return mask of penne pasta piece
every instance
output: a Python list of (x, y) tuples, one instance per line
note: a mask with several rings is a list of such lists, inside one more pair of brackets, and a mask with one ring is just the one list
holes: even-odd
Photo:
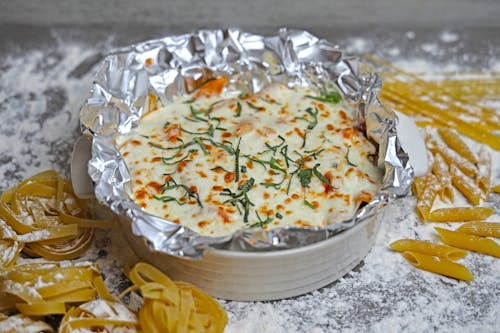
[(469, 200), (469, 202), (476, 206), (480, 203), (481, 192), (474, 182), (460, 171), (455, 165), (450, 165), (450, 172), (452, 180), (453, 185)]
[(417, 198), (421, 197), (425, 189), (431, 185), (436, 184), (437, 180), (436, 176), (431, 173), (428, 173), (427, 175), (420, 177), (415, 177), (413, 182), (412, 187), (414, 193)]
[(448, 128), (441, 127), (437, 130), (439, 134), (443, 140), (447, 145), (449, 147), (473, 164), (476, 164), (478, 161), (475, 155), (472, 151), (456, 132)]
[(467, 254), (467, 251), (457, 248), (445, 245), (434, 243), (427, 241), (411, 239), (400, 239), (390, 244), (390, 247), (394, 250), (400, 252), (405, 252), (407, 251), (420, 253), (433, 256), (437, 256), (448, 260), (453, 261), (457, 260), (463, 257)]
[(420, 269), (454, 278), (466, 281), (473, 281), (474, 279), (472, 273), (464, 266), (442, 258), (436, 256), (432, 256), (415, 252), (407, 251), (403, 253), (403, 257), (411, 264), (415, 267)]
[(457, 229), (455, 231), (459, 232), (478, 236), (489, 237), (493, 237), (500, 238), (500, 223), (496, 222), (483, 222), (475, 221), (473, 222), (468, 222), (463, 224)]
[(439, 194), (441, 199), (448, 199), (452, 202), (454, 199), (454, 191), (452, 185), (451, 178), (448, 166), (442, 157), (438, 152), (434, 157), (434, 161), (432, 165), (432, 171), (437, 178), (439, 183)]
[(434, 155), (435, 154), (440, 153), (443, 158), (449, 165), (453, 164), (457, 166), (463, 173), (470, 177), (474, 177), (477, 173), (477, 170), (474, 164), (473, 164), (458, 154), (453, 150), (437, 142), (433, 142), (430, 146), (430, 149)]
[(496, 193), (500, 193), (500, 184), (496, 184), (498, 185), (494, 185), (491, 189), (492, 191)]
[(469, 250), (497, 257), (500, 257), (500, 245), (488, 238), (463, 233), (441, 228), (436, 227), (435, 230), (440, 234), (442, 241), (446, 244), (460, 248)]
[(417, 213), (422, 221), (427, 221), (429, 217), (430, 212), (438, 191), (436, 183), (433, 183), (426, 187), (423, 192), (421, 196), (417, 198), (417, 203), (416, 205)]
[(478, 172), (476, 180), (478, 186), (481, 191), (488, 197), (490, 187), (491, 171), (491, 156), (489, 150), (484, 146), (482, 146), (479, 151), (478, 156)]
[(431, 211), (429, 215), (429, 220), (435, 222), (463, 222), (468, 221), (483, 220), (491, 216), (494, 212), (493, 208), (485, 207), (452, 207), (450, 208), (442, 208)]

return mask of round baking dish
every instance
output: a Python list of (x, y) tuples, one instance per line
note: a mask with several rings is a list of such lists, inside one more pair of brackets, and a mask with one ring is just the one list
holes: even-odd
[(129, 243), (140, 258), (155, 265), (175, 280), (186, 281), (198, 286), (214, 296), (222, 299), (240, 301), (264, 301), (281, 299), (300, 295), (328, 285), (353, 269), (367, 255), (375, 240), (385, 209), (379, 213), (366, 219), (346, 231), (320, 242), (298, 248), (265, 252), (239, 252), (209, 248), (201, 260), (190, 259), (172, 256), (158, 251), (152, 251), (143, 237), (136, 236), (132, 233), (129, 220), (122, 217), (121, 224)]

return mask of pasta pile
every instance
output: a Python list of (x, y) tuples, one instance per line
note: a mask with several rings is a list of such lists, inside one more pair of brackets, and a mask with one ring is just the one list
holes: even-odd
[[(152, 333), (157, 332), (189, 333), (204, 332), (222, 333), (227, 323), (227, 316), (224, 310), (215, 300), (198, 288), (185, 282), (174, 282), (156, 268), (146, 263), (139, 262), (129, 271), (129, 277), (133, 284), (121, 296), (138, 289), (143, 298), (143, 305), (137, 313), (129, 309), (110, 293), (106, 287), (99, 271), (95, 265), (83, 263), (73, 264), (66, 262), (42, 262), (18, 265), (0, 275), (0, 332), (6, 332), (5, 327), (9, 327), (8, 321), (14, 321), (14, 317), (24, 321), (28, 332), (35, 327), (39, 327), (39, 332), (52, 332), (52, 327), (32, 319), (50, 315), (64, 315), (59, 328), (59, 333), (84, 332), (100, 332), (104, 329), (109, 332), (119, 331)], [(8, 317), (4, 314), (20, 311), (20, 314)]]
[(32, 256), (39, 256), (52, 260), (63, 260), (77, 258), (88, 249), (92, 241), (94, 227), (112, 227), (112, 221), (90, 219), (86, 203), (81, 201), (75, 196), (70, 182), (62, 178), (57, 172), (50, 170), (38, 174), (3, 192), (0, 197), (0, 254), (0, 272), (12, 267), (21, 251)]
[[(477, 153), (470, 148), (455, 131), (441, 127), (436, 130), (439, 137), (428, 132), (425, 138), (426, 143), (431, 154), (431, 170), (426, 176), (415, 178), (413, 185), (413, 191), (417, 199), (416, 208), (418, 215), (423, 222), (465, 222), (457, 230), (435, 227), (444, 245), (418, 240), (405, 239), (394, 242), (390, 245), (392, 249), (403, 253), (404, 258), (415, 267), (461, 280), (470, 281), (474, 279), (472, 273), (464, 266), (455, 262), (465, 256), (468, 250), (493, 256), (500, 257), (500, 245), (488, 237), (500, 237), (500, 223), (481, 221), (486, 219), (494, 213), (493, 208), (481, 206), (481, 202), (487, 199), (491, 191), (497, 191), (497, 187), (492, 187), (490, 183), (491, 173), (491, 156), (484, 144)], [(469, 205), (457, 205), (457, 191), (468, 201)], [(441, 208), (435, 208), (437, 201), (441, 201)]]
[(425, 80), (415, 74), (406, 72), (372, 55), (365, 55), (365, 58), (385, 70), (383, 75), (384, 81), (383, 88), (380, 93), (381, 100), (387, 105), (415, 118), (418, 125), (423, 126), (430, 125), (435, 127), (442, 126), (455, 128), (459, 132), (477, 141), (488, 145), (496, 150), (500, 150), (500, 117), (496, 110), (488, 106), (487, 101), (498, 101), (500, 90), (500, 76), (483, 74), (476, 78), (452, 78), (436, 81)]
[(137, 263), (130, 272), (129, 277), (133, 283), (131, 290), (139, 289), (144, 299), (144, 304), (138, 314), (140, 326), (144, 332), (152, 333), (171, 332), (205, 332), (222, 333), (227, 322), (227, 316), (223, 308), (210, 296), (198, 288), (185, 282), (173, 281), (154, 267), (145, 263)]
[(105, 299), (114, 299), (107, 290), (97, 267), (91, 264), (84, 264), (74, 265), (64, 262), (50, 262), (32, 263), (17, 265), (0, 275), (0, 312), (7, 312), (18, 311), (25, 316), (42, 316), (60, 314), (65, 314), (69, 306), (73, 303), (80, 303), (95, 299), (97, 295)]
[[(129, 309), (110, 293), (97, 266), (87, 262), (72, 262), (64, 259), (74, 259), (84, 253), (90, 245), (94, 227), (108, 227), (113, 225), (111, 221), (90, 219), (85, 202), (81, 202), (74, 194), (70, 183), (62, 178), (54, 171), (45, 171), (23, 181), (18, 185), (4, 192), (0, 198), (0, 248), (0, 332), (55, 332), (52, 327), (39, 319), (45, 316), (63, 316), (58, 332), (63, 333), (80, 332), (154, 332), (223, 332), (228, 319), (225, 311), (215, 300), (198, 288), (183, 282), (174, 282), (154, 267), (145, 263), (138, 263), (128, 273), (133, 285), (120, 296), (133, 291), (140, 291), (144, 304), (138, 312)], [(21, 251), (33, 256), (40, 256), (51, 261), (40, 259), (23, 259), (23, 264), (15, 264)]]

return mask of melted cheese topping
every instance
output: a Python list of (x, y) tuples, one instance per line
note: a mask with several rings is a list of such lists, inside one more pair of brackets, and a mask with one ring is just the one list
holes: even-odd
[(137, 127), (128, 134), (117, 138), (117, 145), (133, 178), (133, 198), (147, 212), (184, 225), (203, 235), (219, 236), (231, 234), (237, 230), (252, 227), (270, 228), (284, 226), (322, 226), (352, 218), (355, 210), (363, 202), (368, 202), (380, 186), (381, 172), (371, 161), (376, 149), (355, 125), (355, 114), (346, 105), (311, 96), (312, 91), (302, 87), (291, 88), (281, 85), (275, 85), (256, 95), (237, 97), (218, 92), (214, 94), (195, 94), (183, 97), (163, 107), (157, 106), (155, 98), (150, 98), (150, 110), (140, 121)]

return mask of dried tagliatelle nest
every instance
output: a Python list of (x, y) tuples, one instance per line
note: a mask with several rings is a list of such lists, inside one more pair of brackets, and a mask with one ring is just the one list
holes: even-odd
[(93, 227), (110, 227), (114, 223), (109, 220), (97, 220), (93, 219), (86, 201), (82, 201), (75, 196), (70, 181), (63, 179), (56, 171), (50, 170), (40, 173), (23, 181), (17, 185), (3, 192), (0, 197), (0, 249), (2, 254), (0, 258), (0, 272), (12, 267), (21, 251), (31, 256), (38, 256), (48, 259), (54, 260), (73, 259), (78, 257), (88, 249), (91, 243), (93, 235)]

